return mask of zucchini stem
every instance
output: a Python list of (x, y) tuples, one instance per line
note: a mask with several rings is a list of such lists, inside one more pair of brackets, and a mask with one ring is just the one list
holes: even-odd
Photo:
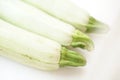
[(89, 38), (91, 37), (89, 37), (83, 33), (78, 30), (76, 30), (73, 35), (73, 39), (72, 44), (71, 42), (72, 47), (80, 47), (84, 49), (86, 49), (90, 51), (91, 50), (93, 50), (94, 46), (94, 44), (92, 40)]
[(86, 26), (87, 28), (86, 32), (89, 33), (94, 33), (92, 32), (97, 33), (104, 33), (108, 31), (109, 29), (108, 30), (108, 25), (105, 24), (99, 21), (92, 17), (90, 17), (89, 20), (88, 24)]
[(62, 47), (61, 56), (60, 62), (59, 63), (60, 67), (70, 66), (79, 67), (77, 66), (82, 66), (86, 65), (86, 61), (85, 57), (78, 53), (67, 49), (64, 47)]

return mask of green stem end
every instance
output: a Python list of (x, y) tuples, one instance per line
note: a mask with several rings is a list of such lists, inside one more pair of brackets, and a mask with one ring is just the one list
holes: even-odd
[(84, 58), (85, 57), (80, 54), (73, 51), (69, 50), (64, 47), (62, 47), (61, 56), (60, 63), (59, 61), (60, 67), (71, 66), (75, 67), (82, 66), (86, 65), (86, 59)]
[(91, 37), (89, 37), (85, 34), (84, 33), (79, 31), (80, 30), (76, 30), (73, 35), (73, 40), (71, 44), (72, 47), (79, 47), (83, 49), (87, 49), (88, 51), (93, 50), (94, 46), (93, 41), (89, 38)]
[(88, 24), (86, 25), (87, 29), (86, 32), (89, 33), (94, 33), (92, 32), (97, 33), (104, 33), (108, 32), (109, 28), (107, 27), (109, 26), (99, 21), (92, 17), (90, 17), (89, 20)]

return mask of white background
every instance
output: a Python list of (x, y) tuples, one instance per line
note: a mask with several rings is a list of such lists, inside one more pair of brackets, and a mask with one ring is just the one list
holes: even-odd
[(95, 49), (93, 52), (87, 53), (85, 54), (87, 58), (88, 62), (87, 66), (83, 68), (63, 68), (56, 71), (49, 72), (45, 71), (42, 71), (28, 67), (25, 66), (17, 63), (8, 59), (4, 58), (0, 56), (0, 80), (120, 80), (120, 40), (120, 0), (73, 0), (77, 5), (86, 10), (93, 16), (98, 19), (109, 25), (110, 29), (108, 33), (104, 34), (102, 35), (104, 36), (99, 35), (95, 35), (93, 39), (94, 39), (95, 43)]

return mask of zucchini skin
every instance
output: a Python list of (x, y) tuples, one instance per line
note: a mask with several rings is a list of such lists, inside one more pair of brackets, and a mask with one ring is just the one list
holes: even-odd
[(48, 63), (44, 62), (31, 58), (28, 56), (23, 55), (18, 52), (19, 53), (12, 51), (11, 51), (5, 48), (1, 47), (0, 48), (0, 55), (4, 57), (12, 60), (22, 64), (26, 66), (27, 66), (41, 70), (45, 70), (50, 71), (59, 69), (59, 64)]
[[(38, 35), (32, 33), (24, 30), (8, 23), (2, 20), (0, 20), (0, 43), (1, 51), (4, 51), (8, 53), (8, 57), (9, 56), (11, 56), (19, 61), (24, 63), (24, 61), (26, 61), (25, 63), (35, 64), (37, 64), (33, 66), (41, 65), (40, 68), (43, 69), (46, 65), (46, 68), (48, 68), (50, 64), (52, 70), (53, 69), (54, 69), (59, 68), (59, 64), (61, 53), (61, 47), (62, 49), (61, 45), (56, 42)], [(4, 54), (2, 55), (7, 55), (7, 54), (2, 53)], [(45, 66), (43, 65), (45, 62)], [(53, 68), (52, 67), (53, 65)]]
[(87, 12), (80, 8), (71, 1), (69, 0), (21, 0), (23, 1), (34, 6), (39, 9), (54, 17), (59, 19), (60, 20), (72, 25), (76, 28), (80, 30), (81, 31), (85, 32), (87, 29), (84, 25), (88, 23), (89, 19), (89, 14)]

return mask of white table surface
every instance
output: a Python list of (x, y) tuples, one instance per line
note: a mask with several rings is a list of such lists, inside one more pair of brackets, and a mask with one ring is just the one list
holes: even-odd
[(56, 71), (49, 72), (45, 71), (42, 71), (25, 66), (10, 60), (0, 56), (0, 80), (120, 80), (120, 40), (120, 0), (73, 0), (73, 2), (74, 2), (82, 8), (86, 10), (93, 16), (100, 20), (109, 25), (110, 29), (110, 31), (102, 36), (98, 35), (94, 37), (95, 45), (95, 50), (89, 53), (87, 53), (85, 54), (87, 58), (88, 62), (87, 66), (86, 66), (82, 68), (63, 68)]

